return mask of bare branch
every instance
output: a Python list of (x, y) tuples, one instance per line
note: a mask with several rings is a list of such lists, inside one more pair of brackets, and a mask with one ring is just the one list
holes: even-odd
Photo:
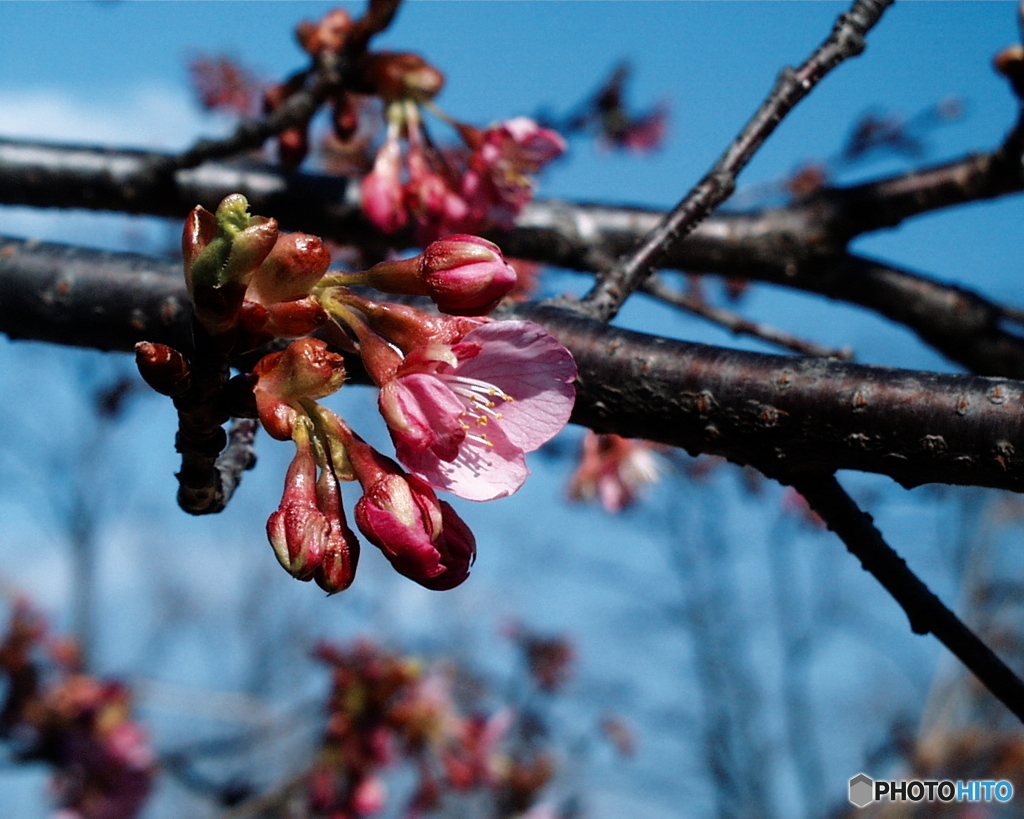
[(839, 16), (829, 37), (799, 69), (786, 68), (781, 72), (772, 91), (748, 123), (707, 174), (658, 225), (629, 256), (601, 275), (579, 306), (587, 315), (606, 321), (612, 319), (625, 301), (653, 271), (664, 257), (667, 249), (684, 237), (715, 208), (732, 194), (737, 176), (784, 118), (830, 71), (842, 62), (861, 53), (865, 46), (863, 37), (877, 22), (892, 0), (855, 0), (849, 12)]
[(860, 560), (863, 568), (874, 576), (905, 611), (913, 631), (918, 634), (933, 634), (979, 679), (986, 688), (1020, 719), (1024, 722), (1024, 684), (1002, 660), (998, 657), (951, 611), (927, 587), (885, 541), (868, 515), (861, 511), (832, 475), (810, 475), (791, 481), (794, 488), (804, 496), (810, 506), (843, 541), (851, 553)]
[(177, 170), (193, 168), (208, 160), (228, 157), (260, 147), (269, 138), (281, 133), (289, 128), (307, 123), (329, 96), (343, 89), (351, 80), (350, 75), (357, 60), (364, 52), (371, 38), (385, 29), (393, 19), (401, 0), (370, 2), (366, 14), (356, 22), (341, 51), (324, 50), (315, 57), (311, 66), (305, 73), (306, 85), (289, 96), (271, 113), (266, 116), (242, 121), (231, 136), (221, 139), (201, 139), (181, 155), (171, 158), (157, 159), (151, 167), (157, 176), (165, 176)]
[[(842, 253), (844, 242), (830, 237), (829, 230), (840, 230), (842, 218), (864, 225), (884, 204), (858, 187), (830, 189), (805, 202), (752, 214), (714, 214), (667, 254), (664, 265), (689, 272), (711, 272), (777, 284), (860, 305), (907, 326), (949, 358), (978, 373), (1024, 378), (1024, 342), (1001, 327), (1002, 320), (1015, 314), (976, 293), (894, 267)], [(285, 228), (298, 228), (343, 243), (354, 243), (372, 250), (414, 244), (412, 235), (384, 236), (365, 220), (358, 205), (358, 180), (279, 171), (270, 167), (210, 164), (177, 173), (171, 189), (156, 184), (146, 172), (155, 154), (0, 140), (0, 202), (41, 207), (77, 207), (183, 218), (196, 203), (213, 210), (224, 196), (239, 191), (248, 197), (254, 212), (274, 214)], [(508, 255), (579, 270), (596, 271), (627, 250), (659, 221), (660, 212), (631, 208), (537, 201), (527, 207), (514, 230), (489, 234)], [(900, 199), (904, 206), (916, 201), (922, 208), (946, 200), (947, 179), (965, 179), (979, 167), (989, 168), (988, 175), (962, 188), (983, 197), (1024, 189), (1024, 171), (1018, 161), (1015, 174), (998, 177), (990, 171), (1001, 165), (989, 158), (968, 157), (956, 163), (872, 183), (877, 191), (916, 190)]]
[(714, 306), (695, 296), (672, 288), (657, 275), (653, 275), (642, 285), (642, 290), (652, 297), (716, 324), (737, 335), (754, 337), (786, 350), (799, 354), (846, 360), (852, 360), (852, 351), (830, 349), (757, 322), (752, 321), (732, 311)]

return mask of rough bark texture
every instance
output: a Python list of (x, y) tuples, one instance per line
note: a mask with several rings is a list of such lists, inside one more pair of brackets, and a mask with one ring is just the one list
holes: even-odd
[[(855, 469), (889, 475), (907, 487), (929, 482), (990, 486), (1024, 492), (1024, 384), (1010, 380), (886, 369), (808, 357), (771, 356), (655, 337), (616, 328), (552, 307), (521, 305), (506, 314), (541, 322), (572, 351), (580, 368), (579, 395), (572, 421), (597, 429), (715, 454), (774, 473)], [(174, 264), (137, 255), (109, 253), (7, 239), (0, 243), (0, 330), (13, 338), (26, 338), (127, 352), (140, 340), (170, 344), (186, 351), (190, 350), (189, 309), (183, 280)], [(355, 378), (361, 369), (354, 362), (351, 371)]]
[[(714, 214), (701, 223), (687, 238), (669, 250), (662, 264), (672, 269), (716, 273), (794, 288), (865, 307), (906, 326), (951, 360), (974, 372), (1024, 379), (1024, 340), (1002, 327), (1007, 311), (979, 294), (879, 262), (847, 254), (844, 248), (853, 224), (861, 231), (887, 226), (918, 212), (1023, 189), (1024, 179), (1019, 161), (1014, 171), (1006, 157), (1015, 153), (1004, 146), (999, 152), (851, 188), (829, 189), (792, 206), (750, 214)], [(163, 182), (149, 170), (169, 157), (163, 154), (0, 140), (0, 202), (38, 207), (84, 208), (182, 218), (198, 203), (213, 211), (224, 196), (238, 191), (249, 199), (253, 212), (275, 216), (286, 229), (300, 229), (343, 243), (355, 242), (372, 250), (413, 243), (411, 236), (385, 237), (365, 221), (358, 203), (358, 180), (288, 172), (263, 166), (210, 163), (174, 174), (172, 183)], [(628, 252), (664, 215), (659, 211), (539, 200), (526, 207), (514, 230), (488, 234), (509, 255), (588, 272), (600, 271), (612, 259)]]

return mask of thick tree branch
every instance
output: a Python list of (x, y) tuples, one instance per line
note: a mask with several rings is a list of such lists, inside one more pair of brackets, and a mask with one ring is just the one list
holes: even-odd
[[(908, 487), (930, 482), (988, 486), (1024, 492), (1024, 384), (1008, 380), (885, 369), (812, 358), (771, 356), (683, 342), (618, 329), (554, 308), (520, 305), (508, 314), (542, 323), (574, 353), (580, 372), (574, 422), (599, 430), (657, 441), (788, 474), (854, 469), (885, 474)], [(6, 239), (0, 246), (0, 330), (13, 338), (27, 338), (113, 350), (129, 350), (141, 339), (190, 349), (189, 310), (183, 281), (173, 265), (135, 255), (106, 253)], [(359, 367), (355, 361), (349, 372), (358, 379)]]
[(832, 69), (847, 59), (858, 55), (865, 49), (864, 36), (878, 21), (892, 0), (855, 0), (849, 12), (839, 16), (828, 39), (796, 70), (786, 67), (780, 74), (772, 91), (748, 123), (707, 174), (667, 216), (650, 232), (630, 255), (619, 260), (611, 269), (602, 272), (594, 286), (581, 302), (578, 308), (591, 317), (606, 321), (612, 319), (625, 301), (657, 267), (670, 247), (688, 234), (713, 210), (732, 194), (737, 176), (784, 118)]
[[(804, 202), (751, 214), (714, 214), (667, 254), (663, 265), (692, 272), (710, 272), (774, 283), (863, 306), (905, 325), (952, 360), (976, 372), (1024, 379), (1024, 343), (1000, 324), (1013, 313), (975, 293), (893, 267), (842, 254), (848, 223), (866, 226), (881, 213), (908, 215), (911, 204), (926, 209), (1024, 189), (1024, 166), (986, 155), (853, 188), (831, 188)], [(270, 167), (208, 163), (196, 169), (177, 172), (172, 190), (155, 184), (146, 169), (158, 154), (0, 140), (0, 202), (41, 207), (86, 208), (182, 218), (199, 202), (212, 211), (223, 197), (236, 191), (246, 195), (255, 212), (275, 215), (283, 226), (374, 249), (413, 243), (412, 236), (386, 237), (364, 220), (358, 203), (358, 180), (285, 172)], [(658, 222), (660, 212), (631, 208), (538, 201), (527, 207), (514, 230), (490, 235), (508, 255), (579, 270), (595, 271), (626, 251)], [(900, 205), (886, 212), (881, 192), (898, 196)], [(997, 175), (993, 168), (1016, 166), (1014, 174)], [(844, 230), (843, 237), (833, 238), (829, 231)]]
[(794, 488), (804, 496), (810, 506), (843, 541), (851, 553), (860, 560), (863, 568), (874, 576), (904, 610), (915, 633), (923, 635), (931, 633), (957, 657), (995, 697), (1024, 722), (1024, 682), (948, 608), (927, 587), (885, 541), (869, 516), (861, 511), (832, 475), (804, 476), (791, 482)]

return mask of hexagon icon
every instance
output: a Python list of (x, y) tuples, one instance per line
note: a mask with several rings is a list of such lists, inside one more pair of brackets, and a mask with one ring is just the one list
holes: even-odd
[(849, 801), (858, 808), (862, 808), (874, 801), (873, 796), (873, 780), (864, 773), (860, 773), (849, 780)]

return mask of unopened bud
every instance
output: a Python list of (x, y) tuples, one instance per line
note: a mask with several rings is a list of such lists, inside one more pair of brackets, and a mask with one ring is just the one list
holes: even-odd
[(386, 102), (409, 99), (421, 102), (433, 99), (442, 89), (445, 75), (417, 54), (403, 53), (376, 52), (368, 55), (362, 61), (364, 83), (378, 96)]
[(310, 580), (321, 563), (330, 532), (330, 523), (317, 507), (316, 476), (316, 465), (305, 424), (296, 424), (294, 438), (297, 450), (286, 475), (284, 492), (280, 506), (267, 521), (268, 538), (281, 565), (298, 580)]
[(308, 122), (286, 129), (277, 137), (277, 156), (279, 164), (286, 170), (294, 170), (299, 167), (308, 154), (309, 148)]
[(296, 37), (300, 45), (309, 55), (314, 56), (325, 50), (341, 50), (352, 27), (351, 16), (343, 9), (337, 8), (330, 11), (315, 24), (304, 20), (296, 29)]
[(472, 316), (488, 314), (517, 283), (517, 273), (504, 259), (498, 246), (477, 236), (457, 235), (433, 242), (426, 248), (421, 257), (421, 273), (431, 298), (442, 312), (453, 315)]
[(279, 234), (272, 249), (250, 280), (246, 297), (266, 305), (301, 299), (309, 295), (312, 289), (322, 278), (330, 263), (331, 255), (320, 238), (302, 233)]
[(471, 532), (447, 503), (438, 500), (432, 488), (421, 478), (407, 473), (397, 464), (359, 439), (348, 441), (348, 454), (353, 469), (365, 492), (355, 507), (356, 524), (367, 539), (380, 549), (398, 572), (428, 588), (440, 590), (453, 588), (468, 577), (470, 565), (475, 557), (475, 541)]
[(363, 209), (370, 221), (385, 233), (394, 233), (403, 227), (409, 219), (404, 203), (404, 191), (401, 179), (401, 147), (396, 139), (388, 139), (382, 145), (377, 154), (373, 169), (363, 179), (361, 185), (361, 199)]
[(188, 362), (180, 352), (164, 344), (145, 342), (140, 342), (135, 345), (136, 361), (141, 375), (148, 385), (161, 394), (173, 397), (181, 395), (188, 390), (191, 384), (191, 376)]
[(302, 398), (315, 399), (331, 394), (341, 387), (345, 377), (344, 358), (327, 350), (326, 342), (318, 339), (304, 338), (294, 342), (284, 351), (265, 355), (252, 370), (258, 379), (254, 391), (261, 421), (271, 436), (283, 440), (293, 437), (296, 411), (292, 405)]
[(314, 574), (314, 581), (329, 594), (335, 594), (348, 588), (354, 579), (360, 552), (358, 539), (347, 523), (341, 499), (340, 486), (332, 465), (322, 469), (317, 482), (318, 507), (329, 523), (329, 532), (322, 559)]
[(383, 292), (401, 295), (420, 295), (430, 297), (441, 312), (459, 316), (478, 316), (487, 314), (516, 286), (517, 273), (504, 259), (498, 246), (480, 237), (468, 235), (455, 235), (433, 242), (417, 257), (381, 262), (360, 274), (352, 274), (352, 283), (369, 285)]
[[(186, 252), (186, 261), (191, 256), (193, 260), (187, 274), (193, 287), (204, 286), (216, 287), (231, 283), (245, 285), (273, 248), (277, 238), (277, 224), (275, 220), (249, 215), (247, 199), (239, 193), (225, 198), (218, 207), (216, 214), (217, 233), (196, 256)], [(197, 229), (204, 238), (208, 233), (209, 219), (198, 213), (193, 221), (191, 217), (186, 223), (186, 232), (182, 242), (191, 244)]]

